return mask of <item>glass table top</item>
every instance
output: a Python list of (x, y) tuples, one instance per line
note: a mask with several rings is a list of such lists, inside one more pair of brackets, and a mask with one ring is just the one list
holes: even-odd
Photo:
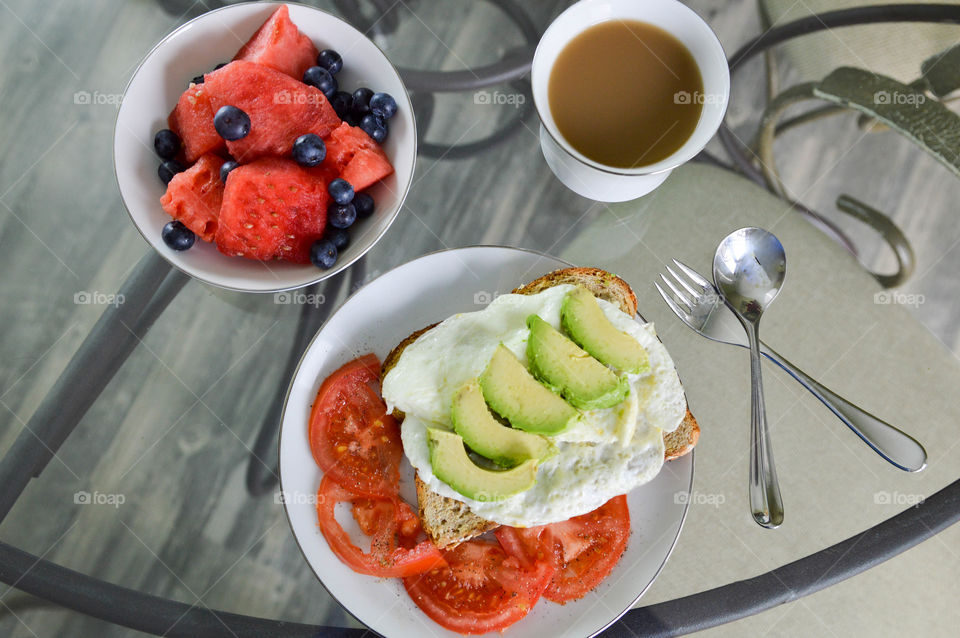
[[(678, 214), (675, 226), (579, 197), (560, 184), (544, 162), (537, 139), (538, 125), (522, 86), (503, 84), (470, 91), (413, 94), (422, 142), (412, 186), (398, 218), (353, 274), (295, 296), (243, 294), (188, 281), (148, 331), (137, 331), (135, 349), (40, 475), (32, 481), (0, 527), (2, 541), (74, 570), (140, 591), (206, 608), (317, 625), (360, 626), (328, 594), (300, 555), (274, 488), (254, 497), (247, 490), (248, 466), (267, 478), (276, 466), (275, 434), (258, 440), (288, 382), (290, 352), (305, 304), (322, 317), (368, 281), (422, 254), (478, 243), (515, 246), (595, 264), (626, 263), (620, 241), (652, 241), (682, 233), (693, 220)], [(105, 309), (125, 303), (116, 293), (150, 249), (126, 215), (112, 170), (113, 129), (120, 97), (138, 62), (163, 35), (217, 4), (213, 2), (95, 0), (49, 4), (9, 0), (0, 3), (0, 109), (6, 124), (0, 128), (0, 261), (4, 275), (0, 287), (0, 450), (7, 452)], [(896, 183), (913, 195), (928, 182), (938, 191), (927, 223), (917, 217), (910, 228), (931, 250), (921, 261), (923, 275), (908, 293), (925, 298), (895, 320), (926, 325), (949, 349), (955, 341), (955, 298), (929, 289), (955, 290), (956, 255), (948, 250), (958, 236), (945, 214), (960, 189), (917, 152), (873, 139), (834, 166), (823, 166), (820, 151), (803, 142), (783, 166), (804, 183), (811, 207), (831, 208), (840, 172), (863, 190), (878, 182), (869, 159), (879, 143), (896, 149)], [(457, 71), (482, 67), (524, 50), (524, 30), (494, 3), (404, 1), (361, 5), (376, 42), (399, 68)], [(770, 547), (758, 548), (746, 520), (744, 458), (742, 493), (716, 508), (717, 492), (700, 487), (699, 517), (683, 533), (674, 559), (691, 570), (664, 574), (642, 603), (668, 600), (766, 571), (810, 553), (763, 537)], [(127, 636), (131, 630), (49, 606), (35, 607), (4, 586), (0, 592), (0, 632), (4, 635)], [(933, 456), (943, 464), (926, 484), (900, 477), (877, 460), (867, 461), (878, 482), (872, 492), (892, 495), (881, 512), (860, 501), (862, 529), (916, 503), (896, 501), (928, 495), (960, 474), (957, 454), (944, 450)], [(867, 587), (889, 594), (900, 575), (912, 584), (921, 580), (920, 565), (936, 583), (957, 567), (960, 537), (953, 529), (892, 562)], [(674, 338), (689, 370), (698, 344), (691, 346), (648, 285), (662, 267), (651, 257), (679, 256), (683, 241), (640, 247), (636, 280), (668, 346)], [(689, 3), (715, 29), (729, 54), (760, 30), (753, 3), (731, 0), (718, 4), (699, 0)], [(763, 92), (759, 61), (735, 80), (730, 119), (735, 131), (748, 135), (760, 114), (755, 98)], [(835, 597), (810, 599), (785, 623), (791, 632), (820, 631), (827, 611), (857, 597), (849, 586)], [(816, 550), (844, 538), (847, 532), (820, 532), (817, 518), (797, 518), (787, 538), (806, 538)], [(774, 631), (785, 614), (775, 610), (717, 632)], [(521, 8), (540, 32), (567, 2), (538, 2)], [(818, 138), (851, 149), (859, 134), (849, 122), (828, 124)], [(841, 388), (846, 379), (831, 376), (830, 362), (795, 352), (807, 342), (797, 338), (789, 354)], [(773, 397), (805, 410), (820, 404), (798, 400), (800, 389), (773, 382)], [(728, 472), (705, 453), (697, 457), (698, 477)], [(836, 285), (853, 289), (863, 272), (851, 259)], [(843, 489), (833, 478), (803, 476), (806, 490)], [(869, 242), (861, 257), (873, 267), (886, 268), (888, 259)], [(680, 370), (685, 382), (713, 389), (706, 375)], [(855, 628), (854, 614), (839, 613), (838, 627)], [(800, 496), (804, 512), (816, 510), (816, 498)], [(818, 432), (832, 416), (822, 410), (815, 421)], [(338, 14), (343, 3), (325, 2), (317, 6)], [(955, 610), (936, 606), (942, 617), (957, 620)], [(721, 159), (724, 152), (715, 139), (707, 149)], [(495, 144), (465, 147), (494, 134)], [(960, 592), (946, 584), (938, 601)], [(844, 440), (852, 454), (861, 454), (856, 441)], [(697, 555), (698, 544), (717, 554)], [(789, 339), (774, 327), (770, 338)]]

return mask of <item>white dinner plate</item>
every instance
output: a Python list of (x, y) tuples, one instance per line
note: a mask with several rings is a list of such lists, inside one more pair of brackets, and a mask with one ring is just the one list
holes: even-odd
[[(289, 388), (281, 424), (279, 448), (281, 494), (291, 528), (304, 557), (330, 594), (351, 614), (374, 631), (389, 637), (457, 636), (431, 621), (408, 597), (399, 579), (380, 579), (354, 573), (331, 552), (318, 527), (314, 498), (322, 477), (310, 451), (307, 431), (311, 405), (323, 379), (343, 364), (364, 353), (373, 352), (381, 359), (399, 342), (414, 331), (459, 312), (479, 310), (494, 297), (546, 273), (571, 264), (535, 252), (505, 247), (476, 246), (442, 251), (423, 256), (387, 272), (360, 289), (331, 316), (305, 352)], [(681, 530), (693, 477), (692, 453), (666, 464), (654, 480), (628, 494), (632, 533), (625, 553), (609, 577), (585, 598), (561, 606), (542, 599), (524, 619), (505, 630), (506, 638), (585, 637), (599, 633), (635, 604), (663, 567)], [(404, 458), (402, 491), (411, 503), (412, 469)]]

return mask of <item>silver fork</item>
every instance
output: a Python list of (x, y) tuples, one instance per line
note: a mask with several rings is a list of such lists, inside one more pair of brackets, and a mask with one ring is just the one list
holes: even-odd
[[(761, 342), (761, 353), (788, 373), (822, 402), (846, 425), (879, 455), (899, 469), (912, 472), (921, 471), (926, 465), (926, 452), (922, 445), (909, 435), (846, 400), (820, 384), (794, 365)], [(724, 304), (721, 296), (712, 283), (691, 268), (674, 259), (673, 262), (685, 277), (666, 266), (670, 279), (661, 273), (660, 277), (673, 294), (669, 294), (655, 281), (657, 290), (676, 315), (688, 326), (701, 335), (715, 341), (747, 348), (748, 344), (744, 333), (732, 311)]]

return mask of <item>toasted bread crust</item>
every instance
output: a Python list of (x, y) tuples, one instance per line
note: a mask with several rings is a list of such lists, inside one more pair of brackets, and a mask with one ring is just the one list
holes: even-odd
[(418, 511), (423, 530), (439, 548), (451, 547), (499, 527), (499, 524), (479, 517), (473, 514), (467, 505), (454, 499), (444, 497), (434, 492), (416, 475), (415, 480), (418, 499)]
[(583, 267), (573, 267), (553, 271), (515, 289), (512, 293), (529, 295), (534, 294), (551, 287), (562, 284), (580, 285), (588, 289), (594, 296), (616, 304), (622, 311), (631, 316), (637, 314), (637, 299), (629, 284), (619, 277), (602, 269)]
[(665, 446), (665, 461), (670, 461), (683, 456), (693, 450), (699, 438), (700, 432), (699, 425), (688, 408), (683, 420), (677, 428), (671, 432), (665, 432), (663, 435)]
[[(418, 510), (422, 526), (429, 537), (440, 548), (451, 547), (496, 528), (499, 524), (479, 517), (472, 513), (464, 503), (433, 492), (415, 475), (418, 500)], [(597, 297), (615, 304), (623, 311), (632, 316), (637, 313), (637, 299), (629, 285), (619, 277), (601, 269), (578, 267), (553, 271), (513, 290), (513, 293), (530, 295), (560, 284), (571, 284), (584, 286)], [(665, 450), (665, 460), (669, 461), (684, 455), (693, 449), (699, 437), (700, 428), (688, 409), (685, 418), (675, 431), (664, 434)], [(384, 359), (381, 370), (381, 380), (396, 365), (404, 349), (436, 325), (432, 324), (413, 333), (400, 342)], [(403, 413), (394, 409), (393, 416), (402, 422)]]

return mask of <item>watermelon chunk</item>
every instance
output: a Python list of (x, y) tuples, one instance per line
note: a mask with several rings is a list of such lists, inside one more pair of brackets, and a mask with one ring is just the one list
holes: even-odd
[(383, 153), (367, 149), (359, 149), (342, 172), (340, 176), (354, 186), (356, 191), (362, 191), (393, 172), (393, 168), (389, 161)]
[(218, 227), (218, 219), (225, 188), (219, 176), (219, 170), (225, 160), (213, 154), (205, 154), (200, 157), (195, 164), (188, 169), (175, 175), (168, 184), (166, 192), (161, 198), (161, 207), (173, 218), (180, 221), (204, 241), (213, 241)]
[(244, 60), (237, 60), (205, 76), (205, 85), (214, 112), (226, 105), (233, 105), (247, 113), (251, 121), (251, 132), (242, 139), (225, 142), (229, 152), (238, 162), (245, 163), (265, 156), (286, 157), (290, 155), (294, 140), (302, 134), (313, 133), (324, 138), (340, 124), (340, 120), (322, 92), (269, 67)]
[(246, 60), (262, 64), (295, 78), (301, 80), (306, 69), (316, 64), (318, 50), (307, 36), (301, 33), (296, 25), (291, 21), (287, 5), (281, 5), (238, 52), (233, 60)]
[(261, 260), (281, 259), (297, 263), (310, 263), (310, 246), (322, 236), (326, 223), (326, 211), (329, 200), (327, 182), (290, 160), (279, 158), (264, 158), (241, 166), (230, 172), (224, 194), (215, 241), (219, 251), (227, 255), (244, 257)]
[(201, 155), (219, 151), (225, 148), (224, 140), (217, 134), (213, 124), (214, 110), (210, 102), (209, 93), (203, 84), (192, 85), (181, 95), (176, 106), (168, 117), (168, 125), (183, 141), (185, 158), (188, 163), (194, 163)]
[(359, 192), (392, 173), (394, 168), (380, 146), (361, 129), (343, 122), (338, 128), (334, 129), (326, 140), (327, 156), (323, 165), (335, 169), (341, 178), (347, 181)]

